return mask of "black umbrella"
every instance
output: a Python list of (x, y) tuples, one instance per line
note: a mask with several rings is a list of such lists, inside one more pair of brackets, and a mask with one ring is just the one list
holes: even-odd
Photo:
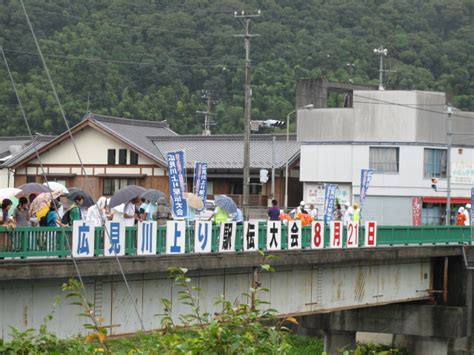
[(111, 208), (112, 208), (119, 205), (123, 203), (127, 203), (136, 198), (141, 196), (146, 190), (143, 187), (135, 185), (130, 185), (121, 189), (114, 194), (111, 199), (109, 204)]
[[(83, 207), (88, 207), (86, 208), (93, 206), (95, 203), (92, 197), (86, 192), (80, 189), (76, 188), (74, 188), (74, 190), (68, 194), (67, 193), (67, 198), (72, 201), (74, 201), (78, 196), (82, 196), (84, 198)], [(70, 192), (73, 189), (69, 189)]]
[(17, 187), (22, 190), (21, 196), (22, 195), (39, 194), (45, 192), (50, 192), (51, 190), (46, 186), (42, 184), (36, 183), (27, 183)]
[(166, 194), (156, 189), (147, 189), (145, 192), (140, 195), (140, 197), (151, 202), (155, 202), (161, 197), (162, 197), (166, 199)]

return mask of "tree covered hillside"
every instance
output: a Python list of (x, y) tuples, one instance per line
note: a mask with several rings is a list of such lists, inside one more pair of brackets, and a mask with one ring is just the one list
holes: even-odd
[[(253, 21), (251, 32), (261, 35), (252, 39), (251, 46), (253, 94), (252, 119), (281, 119), (294, 108), (296, 79), (326, 75), (331, 80), (346, 81), (350, 79), (347, 63), (355, 63), (352, 81), (360, 83), (378, 83), (378, 56), (374, 55), (373, 49), (382, 45), (388, 49), (387, 69), (397, 70), (387, 75), (387, 88), (447, 91), (454, 93), (454, 105), (466, 110), (474, 110), (474, 20), (474, 1), (467, 0), (218, 0), (24, 0), (70, 123), (76, 123), (88, 111), (116, 116), (155, 120), (166, 120), (178, 133), (199, 133), (204, 119), (195, 112), (206, 108), (201, 89), (212, 90), (216, 125), (212, 127), (213, 132), (242, 132), (244, 105), (244, 53), (243, 39), (232, 35), (243, 33), (243, 26), (233, 15), (235, 10), (262, 11), (262, 15)], [(34, 132), (57, 133), (64, 130), (55, 101), (18, 0), (0, 0), (0, 43), (5, 50)], [(25, 130), (3, 62), (0, 67), (0, 135), (23, 134)]]

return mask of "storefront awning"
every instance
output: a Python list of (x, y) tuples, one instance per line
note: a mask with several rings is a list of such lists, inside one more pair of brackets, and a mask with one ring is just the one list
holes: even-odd
[[(426, 203), (446, 204), (447, 202), (447, 197), (437, 197), (430, 196), (426, 197), (423, 197), (423, 202)], [(452, 197), (451, 200), (451, 204), (467, 204), (471, 202), (471, 199), (467, 197)]]

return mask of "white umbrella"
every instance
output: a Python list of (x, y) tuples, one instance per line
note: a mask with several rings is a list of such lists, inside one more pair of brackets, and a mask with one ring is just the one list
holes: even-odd
[(54, 181), (49, 181), (51, 182), (46, 182), (42, 185), (48, 186), (52, 191), (59, 191), (65, 194), (69, 194), (69, 190), (62, 184)]
[(11, 198), (18, 194), (22, 192), (22, 190), (17, 188), (1, 188), (0, 191), (0, 200), (2, 200), (7, 198)]

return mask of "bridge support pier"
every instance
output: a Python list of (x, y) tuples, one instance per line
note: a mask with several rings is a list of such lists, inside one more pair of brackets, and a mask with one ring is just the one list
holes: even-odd
[(449, 340), (445, 338), (433, 337), (421, 337), (405, 335), (394, 335), (393, 342), (393, 346), (397, 348), (405, 348), (411, 353), (419, 355), (447, 355), (449, 346)]
[(348, 350), (353, 348), (355, 344), (356, 340), (356, 332), (352, 331), (324, 330), (324, 351), (326, 351), (328, 355), (340, 354), (342, 350)]

